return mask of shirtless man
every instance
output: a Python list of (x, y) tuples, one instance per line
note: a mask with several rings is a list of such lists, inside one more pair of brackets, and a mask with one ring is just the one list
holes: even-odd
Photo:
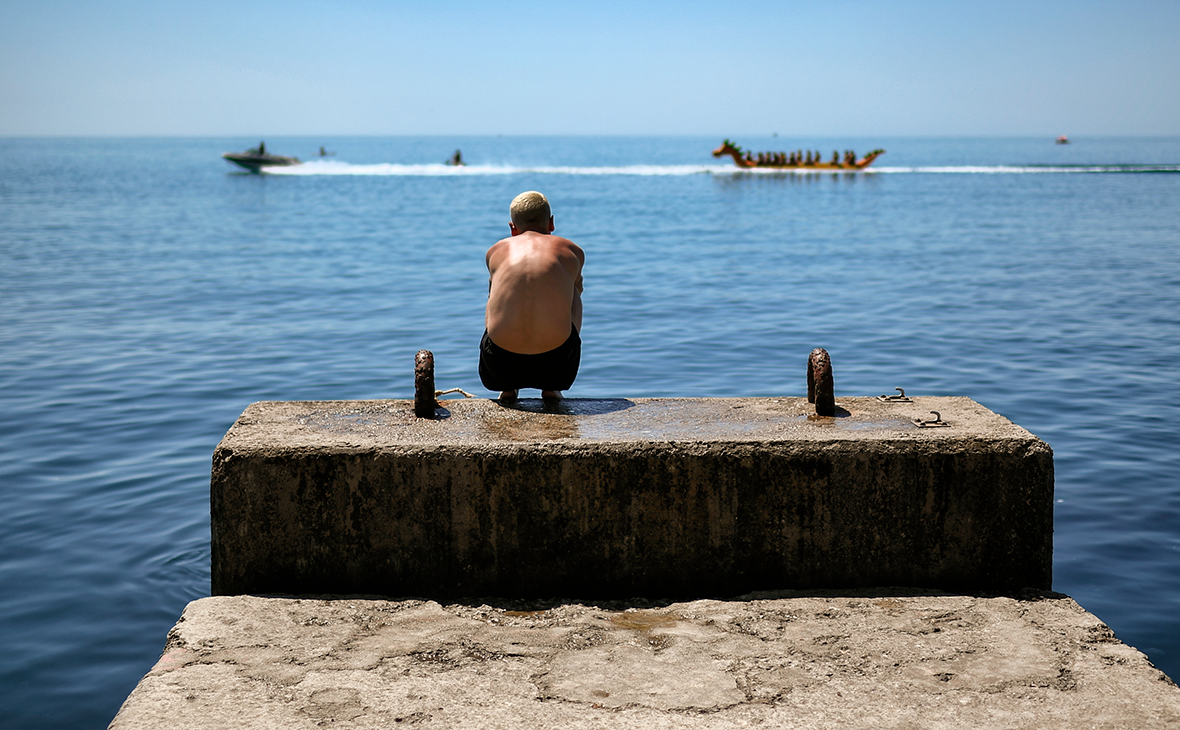
[(579, 246), (564, 238), (552, 235), (554, 224), (549, 203), (541, 193), (530, 191), (517, 195), (510, 207), (510, 236), (494, 244), (485, 255), (490, 278), (485, 320), (486, 329), (480, 345), (479, 375), (486, 389), (501, 391), (501, 400), (513, 400), (521, 388), (540, 388), (545, 399), (561, 399), (561, 391), (569, 388), (576, 377), (580, 360), (584, 252)]

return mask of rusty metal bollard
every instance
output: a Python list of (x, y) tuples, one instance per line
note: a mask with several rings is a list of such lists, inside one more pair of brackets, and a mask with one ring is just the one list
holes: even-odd
[(808, 401), (815, 404), (817, 416), (835, 416), (834, 387), (834, 382), (831, 362), (829, 354), (822, 348), (816, 348), (810, 354), (807, 372)]
[(437, 404), (435, 394), (434, 361), (432, 352), (428, 350), (420, 350), (415, 357), (415, 387), (414, 410), (415, 416), (422, 418), (433, 418)]

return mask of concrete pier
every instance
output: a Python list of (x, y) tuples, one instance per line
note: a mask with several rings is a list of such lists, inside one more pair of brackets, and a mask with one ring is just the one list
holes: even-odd
[[(725, 597), (756, 590), (907, 585), (958, 591), (1012, 591), (1051, 588), (1053, 474), (1051, 449), (1032, 434), (965, 397), (918, 397), (908, 404), (853, 397), (839, 400), (836, 417), (819, 417), (803, 398), (568, 400), (553, 406), (527, 400), (508, 407), (489, 400), (447, 401), (434, 420), (415, 418), (410, 401), (255, 403), (231, 427), (214, 455), (211, 488), (213, 593), (373, 594), (441, 599), (475, 595)], [(914, 421), (933, 420), (940, 413), (939, 427), (919, 427)]]

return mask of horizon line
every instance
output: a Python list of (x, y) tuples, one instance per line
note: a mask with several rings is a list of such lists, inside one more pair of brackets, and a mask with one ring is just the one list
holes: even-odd
[[(743, 136), (757, 138), (862, 138), (885, 139), (1029, 139), (1056, 138), (1063, 135), (1051, 133), (928, 134), (883, 134), (879, 135), (857, 134), (771, 133), (616, 133), (612, 132), (594, 133), (296, 133), (262, 134), (250, 133), (188, 134), (176, 133), (0, 133), (0, 139), (217, 139), (268, 137), (276, 139), (324, 137), (329, 138), (553, 138), (586, 138), (599, 137), (622, 138), (731, 138)], [(1071, 139), (1122, 138), (1180, 138), (1180, 132), (1172, 133), (1109, 133), (1065, 135)]]

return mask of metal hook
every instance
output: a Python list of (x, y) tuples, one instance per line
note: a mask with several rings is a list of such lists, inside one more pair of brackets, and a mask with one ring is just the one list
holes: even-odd
[(940, 413), (936, 411), (929, 412), (934, 415), (935, 419), (931, 421), (916, 418), (911, 421), (920, 428), (945, 427), (950, 427), (949, 423), (942, 421)]
[(894, 389), (899, 391), (900, 395), (882, 395), (878, 396), (878, 400), (885, 402), (896, 402), (903, 403), (914, 402), (911, 398), (907, 397), (903, 388), (898, 387)]

